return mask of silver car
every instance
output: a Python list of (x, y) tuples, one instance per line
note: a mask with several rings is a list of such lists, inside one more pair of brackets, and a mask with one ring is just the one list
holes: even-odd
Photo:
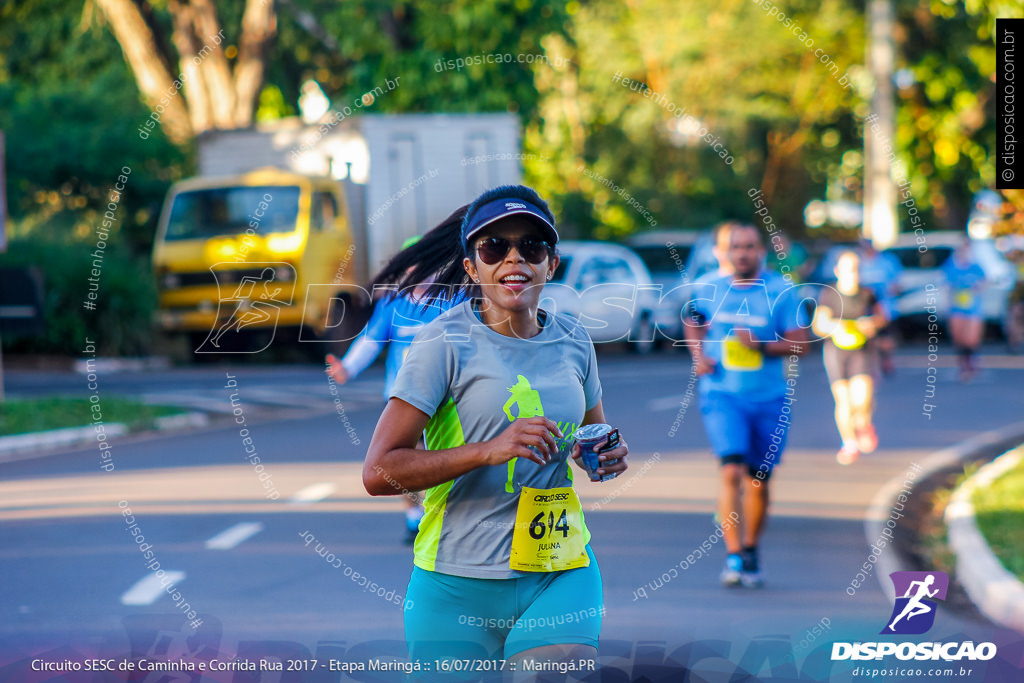
[(654, 283), (661, 286), (661, 294), (656, 316), (661, 339), (672, 341), (683, 340), (682, 312), (691, 294), (690, 285), (704, 274), (718, 268), (718, 263), (712, 251), (712, 234), (710, 230), (660, 230), (633, 235), (626, 243), (641, 258), (648, 269)]
[(630, 250), (617, 244), (595, 241), (561, 241), (558, 246), (561, 262), (552, 279), (544, 288), (540, 304), (544, 309), (578, 318), (596, 343), (627, 342), (631, 350), (641, 353), (649, 352), (655, 347), (656, 329), (659, 325), (670, 325), (670, 321), (658, 318), (659, 290), (640, 258)]

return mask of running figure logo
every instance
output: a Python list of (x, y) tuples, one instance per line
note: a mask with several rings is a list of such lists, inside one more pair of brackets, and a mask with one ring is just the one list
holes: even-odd
[(931, 599), (945, 600), (949, 582), (948, 576), (940, 571), (923, 572), (917, 571), (900, 571), (890, 574), (896, 594), (895, 604), (888, 625), (879, 633), (884, 634), (901, 634), (906, 635), (923, 634), (933, 626), (937, 602)]
[[(544, 415), (543, 407), (541, 403), (539, 392), (532, 388), (527, 378), (521, 374), (517, 376), (517, 382), (509, 390), (511, 395), (504, 405), (503, 409), (510, 422), (518, 418), (525, 418)], [(510, 408), (514, 405), (518, 405), (518, 415), (513, 416)]]
[[(231, 296), (220, 299), (219, 305), (226, 307), (234, 305), (234, 309), (226, 319), (218, 317), (222, 322), (213, 329), (205, 341), (194, 352), (199, 353), (227, 352), (221, 348), (222, 338), (229, 333), (239, 334), (246, 328), (271, 327), (271, 342), (276, 329), (279, 306), (290, 304), (290, 299), (281, 298), (283, 287), (271, 287), (275, 282), (277, 273), (276, 269), (268, 265), (262, 269), (258, 276), (245, 275), (240, 278)], [(218, 287), (228, 284), (232, 273), (228, 270), (216, 270), (214, 265), (211, 269), (217, 279)], [(248, 353), (255, 353), (261, 351), (271, 344), (269, 340), (263, 348)], [(290, 264), (279, 264), (291, 269)], [(290, 279), (294, 282), (294, 271)]]
[[(527, 418), (537, 416), (543, 416), (544, 412), (539, 392), (533, 389), (525, 376), (518, 374), (516, 383), (508, 389), (511, 395), (503, 406), (503, 410), (510, 423), (519, 418)], [(514, 475), (517, 458), (513, 458), (508, 461), (507, 466), (508, 475), (505, 488), (507, 493), (514, 493)], [(518, 406), (517, 415), (512, 414), (512, 405)], [(532, 450), (537, 451), (533, 446), (527, 446)]]

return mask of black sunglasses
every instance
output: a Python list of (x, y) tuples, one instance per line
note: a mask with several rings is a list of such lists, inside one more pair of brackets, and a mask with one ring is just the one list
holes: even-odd
[(514, 245), (518, 254), (531, 264), (538, 264), (543, 262), (549, 255), (552, 248), (548, 242), (540, 238), (527, 236), (516, 241), (498, 237), (485, 238), (477, 242), (476, 250), (484, 264), (493, 265), (503, 260)]

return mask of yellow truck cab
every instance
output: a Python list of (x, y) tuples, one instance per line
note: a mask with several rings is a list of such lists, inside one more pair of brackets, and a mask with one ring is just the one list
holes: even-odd
[(152, 255), (159, 293), (159, 324), (165, 332), (188, 334), (194, 351), (206, 344), (210, 353), (221, 349), (221, 337), (261, 331), (298, 340), (309, 341), (315, 336), (323, 338), (331, 325), (332, 299), (352, 291), (362, 275), (352, 257), (356, 251), (341, 183), (328, 177), (313, 177), (274, 168), (264, 168), (238, 176), (197, 178), (182, 181), (171, 187), (162, 212)]

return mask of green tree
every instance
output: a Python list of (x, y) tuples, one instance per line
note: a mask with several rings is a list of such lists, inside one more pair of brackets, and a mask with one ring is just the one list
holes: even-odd
[[(629, 191), (666, 226), (700, 227), (724, 218), (750, 217), (749, 189), (763, 188), (777, 223), (799, 230), (804, 202), (821, 193), (828, 179), (814, 173), (822, 158), (841, 154), (820, 140), (825, 130), (837, 128), (849, 139), (853, 91), (839, 81), (862, 57), (850, 45), (863, 44), (861, 10), (838, 0), (783, 8), (790, 16), (790, 27), (751, 2), (701, 0), (683, 4), (666, 1), (650, 2), (603, 2), (588, 4), (574, 15), (566, 48), (574, 57), (575, 104), (563, 101), (566, 86), (554, 80), (545, 90), (546, 114), (528, 131), (527, 142), (535, 147), (547, 142), (563, 156), (556, 176), (536, 163), (529, 167), (565, 193), (564, 208), (572, 212), (581, 234), (622, 235), (642, 227), (647, 221), (618, 193), (590, 176), (580, 177), (581, 166)], [(837, 65), (831, 72), (814, 54), (817, 47)], [(719, 154), (724, 146), (733, 160), (728, 164)], [(594, 206), (588, 216), (574, 212)]]
[(1024, 7), (1019, 2), (931, 0), (919, 0), (914, 3), (900, 3), (897, 18), (900, 29), (898, 37), (904, 68), (902, 87), (898, 91), (898, 139), (902, 157), (906, 163), (918, 205), (931, 212), (933, 225), (949, 229), (964, 229), (973, 193), (993, 185), (995, 177), (995, 123), (993, 112), (995, 60), (994, 33), (996, 17), (1024, 17)]

